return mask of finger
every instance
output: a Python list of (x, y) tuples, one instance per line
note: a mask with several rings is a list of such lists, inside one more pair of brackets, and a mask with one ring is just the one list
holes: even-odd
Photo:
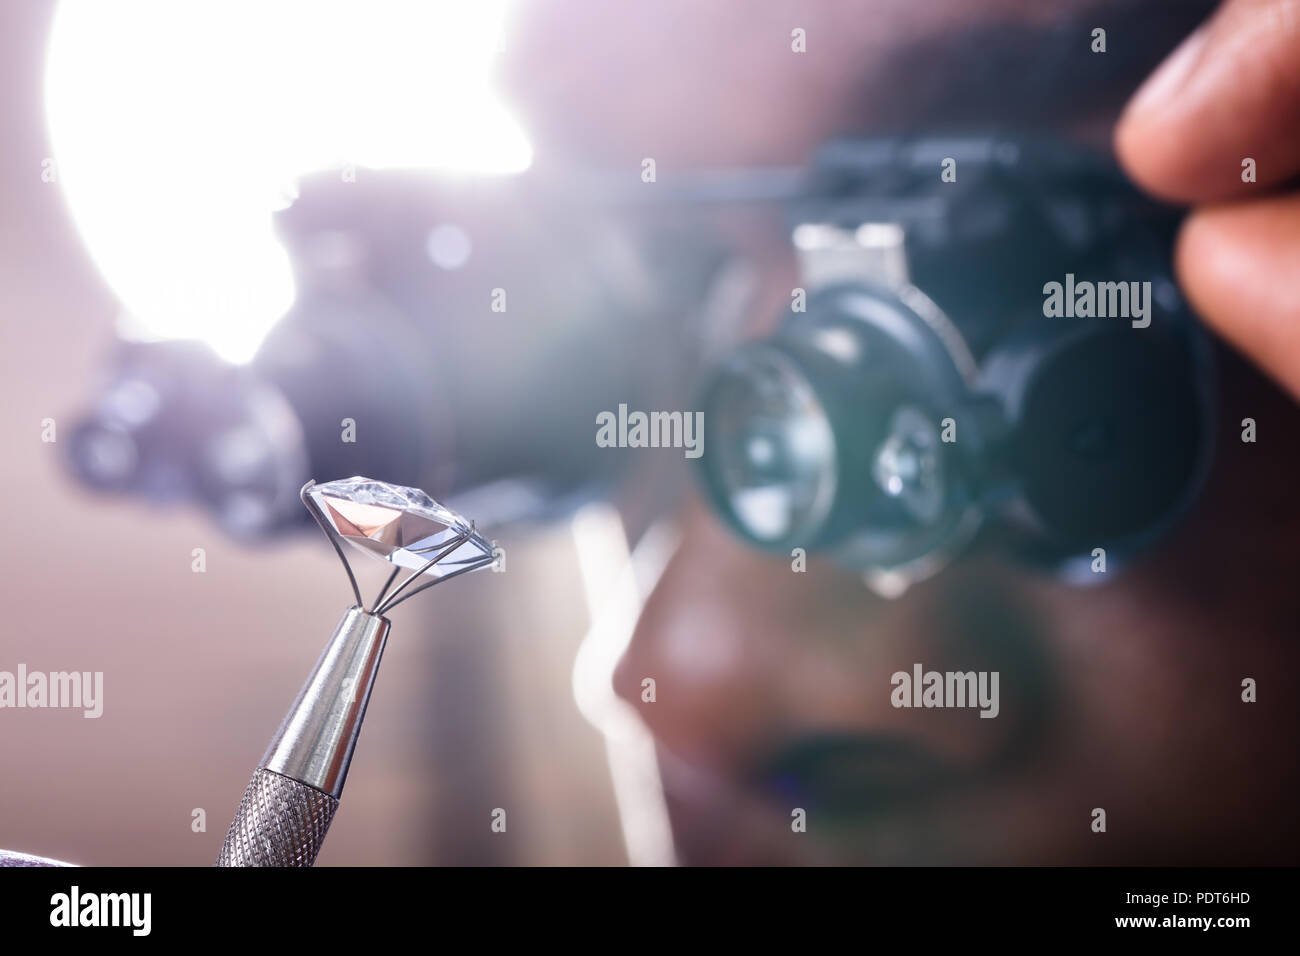
[[(1300, 172), (1300, 0), (1231, 0), (1169, 56), (1130, 101), (1115, 131), (1115, 147), (1121, 161), (1139, 184), (1159, 197), (1182, 202), (1210, 202), (1246, 195), (1252, 190), (1286, 181)], [(1243, 181), (1243, 161), (1253, 158), (1257, 185)]]
[(1195, 212), (1184, 225), (1175, 255), (1180, 282), (1189, 301), (1206, 322), (1274, 377), (1295, 396), (1300, 399), (1300, 269), (1300, 195), (1207, 208)]

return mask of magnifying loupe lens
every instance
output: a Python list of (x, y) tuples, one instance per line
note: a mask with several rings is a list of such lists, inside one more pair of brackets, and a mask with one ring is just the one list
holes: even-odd
[[(808, 311), (791, 317), (773, 339), (743, 346), (721, 364), (702, 392), (706, 439), (699, 465), (714, 509), (750, 543), (781, 553), (796, 547), (826, 552), (844, 566), (865, 572), (888, 571), (918, 577), (934, 571), (969, 538), (979, 519), (972, 485), (979, 432), (962, 409), (969, 396), (948, 342), (915, 308), (938, 309), (913, 291), (911, 305), (884, 290), (845, 286), (826, 289), (810, 302)], [(966, 420), (965, 445), (943, 437), (942, 423), (948, 418)]]
[(932, 525), (942, 516), (945, 502), (945, 479), (938, 432), (932, 421), (919, 410), (910, 406), (903, 406), (896, 411), (891, 421), (888, 435), (877, 451), (872, 466), (872, 475), (880, 489), (886, 496), (900, 503), (908, 518), (922, 525)]
[(760, 543), (772, 544), (815, 536), (831, 507), (835, 494), (837, 462), (834, 437), (827, 413), (800, 372), (777, 351), (756, 349), (734, 357), (720, 372), (711, 391), (705, 420), (714, 445), (706, 443), (708, 479), (730, 518), (743, 533)]

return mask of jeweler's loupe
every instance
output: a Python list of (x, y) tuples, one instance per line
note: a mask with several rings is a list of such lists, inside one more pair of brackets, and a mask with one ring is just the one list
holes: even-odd
[(777, 337), (740, 348), (720, 364), (703, 392), (706, 453), (700, 462), (708, 496), (723, 519), (746, 540), (763, 548), (786, 553), (795, 548), (836, 551), (862, 570), (919, 570), (965, 541), (978, 524), (966, 445), (942, 441), (943, 421), (969, 405), (960, 365), (937, 335), (895, 296), (847, 291), (837, 299), (836, 310), (789, 322)]
[[(715, 513), (748, 543), (778, 553), (820, 551), (890, 596), (945, 566), (985, 524), (999, 529), (987, 539), (1012, 556), (1078, 585), (1098, 583), (1090, 564), (1100, 548), (1113, 571), (1164, 535), (1194, 502), (1207, 473), (1213, 447), (1214, 365), (1208, 339), (1177, 291), (1169, 259), (1179, 215), (1140, 197), (1108, 159), (1063, 143), (981, 137), (854, 140), (828, 144), (814, 165), (806, 194), (790, 203), (791, 239), (801, 279), (772, 336), (736, 348), (717, 363), (701, 392), (705, 440), (698, 467)], [(959, 157), (963, 179), (945, 183), (937, 173), (941, 157)], [(1049, 308), (1051, 287), (1080, 307), (1067, 313)]]

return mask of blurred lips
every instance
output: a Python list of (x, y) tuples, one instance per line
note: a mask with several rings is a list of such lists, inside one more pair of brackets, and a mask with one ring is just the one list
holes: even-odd
[(956, 768), (920, 743), (895, 735), (821, 734), (800, 738), (763, 763), (752, 778), (753, 785), (770, 801), (842, 819), (878, 813), (914, 800), (951, 782)]

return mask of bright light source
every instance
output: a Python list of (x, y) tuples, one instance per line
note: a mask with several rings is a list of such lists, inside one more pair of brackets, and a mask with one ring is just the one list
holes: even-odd
[(472, 252), (472, 242), (467, 233), (457, 225), (446, 223), (433, 227), (426, 241), (426, 251), (431, 261), (440, 268), (450, 271), (463, 267), (468, 261)]
[(288, 257), (272, 233), (271, 212), (284, 206), (299, 175), (324, 169), (413, 168), (495, 175), (521, 171), (531, 165), (532, 147), (490, 88), (490, 72), (502, 32), (508, 0), (188, 0), (62, 1), (54, 18), (48, 53), (45, 97), (56, 175), (90, 255), (126, 309), (126, 332), (140, 338), (201, 338), (229, 361), (247, 361), (295, 297)]

